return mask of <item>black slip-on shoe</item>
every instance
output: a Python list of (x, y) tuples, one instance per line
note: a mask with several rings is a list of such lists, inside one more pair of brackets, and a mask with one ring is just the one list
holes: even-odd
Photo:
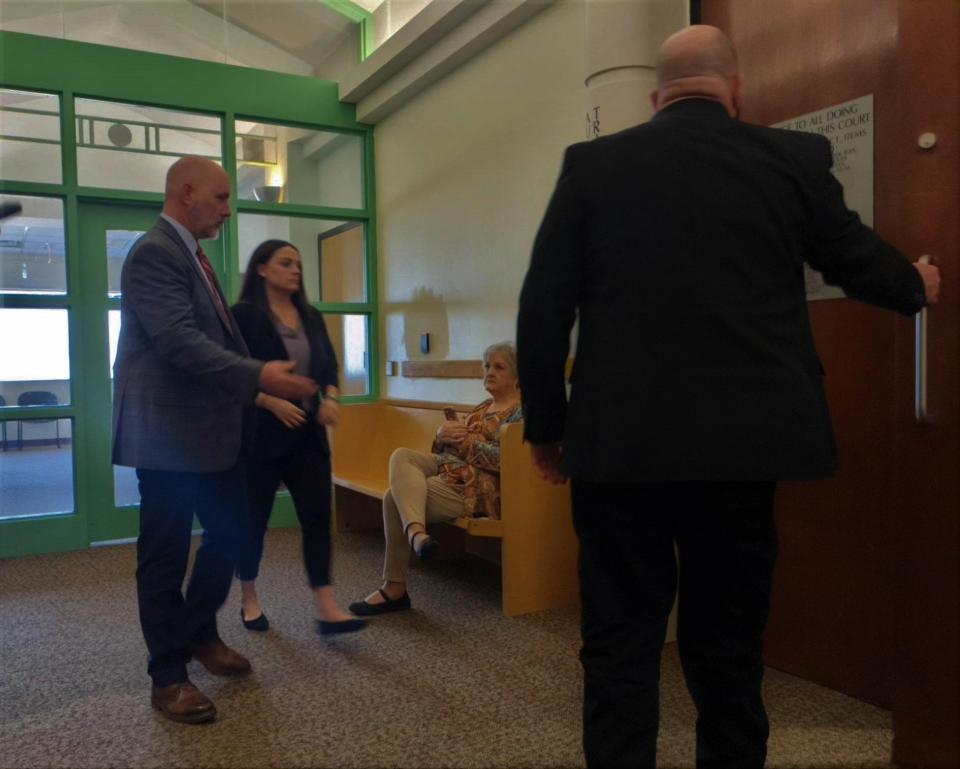
[(270, 625), (265, 613), (261, 613), (258, 617), (249, 620), (244, 617), (242, 607), (240, 613), (243, 626), (248, 630), (255, 631), (266, 631), (269, 629)]
[(367, 624), (365, 620), (356, 618), (345, 619), (347, 620), (333, 621), (316, 620), (317, 633), (322, 636), (330, 636), (356, 632), (365, 628)]
[(415, 551), (416, 555), (423, 561), (427, 561), (432, 560), (439, 555), (441, 547), (439, 541), (428, 535), (422, 542), (419, 551)]
[(378, 591), (384, 599), (383, 603), (372, 604), (365, 600), (353, 603), (347, 608), (350, 612), (358, 616), (371, 616), (412, 609), (412, 604), (409, 595), (406, 593), (401, 597), (397, 599), (390, 599), (388, 595), (380, 588)]

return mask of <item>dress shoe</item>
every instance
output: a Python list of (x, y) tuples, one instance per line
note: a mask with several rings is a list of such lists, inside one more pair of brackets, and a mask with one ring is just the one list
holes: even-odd
[(373, 616), (381, 614), (412, 609), (412, 604), (409, 595), (406, 593), (398, 599), (391, 599), (384, 590), (380, 589), (378, 591), (384, 599), (382, 603), (370, 603), (366, 600), (360, 601), (350, 604), (348, 608), (351, 613), (360, 616)]
[(185, 723), (202, 723), (215, 719), (216, 709), (213, 702), (188, 681), (162, 687), (152, 687), (151, 702), (154, 708), (167, 718), (174, 721)]
[(229, 647), (220, 639), (205, 645), (192, 647), (193, 658), (200, 662), (209, 672), (221, 676), (231, 676), (244, 674), (250, 672), (251, 668), (250, 662), (242, 655)]
[(354, 618), (337, 621), (331, 621), (317, 620), (317, 632), (323, 637), (355, 632), (366, 628), (366, 621), (362, 619)]
[(267, 631), (270, 627), (269, 622), (264, 613), (261, 612), (261, 614), (255, 618), (249, 620), (245, 618), (242, 607), (240, 614), (243, 626), (248, 630), (255, 631)]

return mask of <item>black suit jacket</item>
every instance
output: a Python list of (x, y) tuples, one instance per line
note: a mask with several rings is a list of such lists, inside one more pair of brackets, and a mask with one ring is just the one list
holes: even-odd
[[(251, 303), (241, 302), (232, 307), (232, 311), (247, 346), (254, 357), (266, 360), (288, 360), (289, 356), (269, 312)], [(321, 393), (329, 385), (338, 386), (338, 366), (336, 356), (321, 313), (310, 307), (307, 315), (301, 318), (310, 347), (310, 375), (320, 386)], [(269, 410), (257, 408), (252, 455), (256, 457), (278, 457), (286, 455), (294, 448), (297, 431), (286, 427)], [(314, 394), (308, 419), (316, 433), (321, 447), (329, 453), (329, 445), (325, 428), (316, 421), (315, 415), (319, 405), (319, 396)]]
[[(517, 337), (526, 439), (536, 444), (563, 440), (563, 468), (571, 477), (599, 481), (778, 480), (822, 477), (834, 472), (838, 460), (818, 360), (808, 319), (803, 270), (805, 260), (854, 297), (909, 315), (924, 306), (923, 282), (905, 257), (874, 234), (844, 205), (842, 188), (831, 173), (831, 148), (825, 137), (746, 124), (730, 118), (720, 103), (692, 98), (670, 105), (647, 124), (568, 148), (560, 177), (539, 231), (521, 294)], [(570, 331), (578, 315), (579, 328), (569, 405), (563, 381)]]

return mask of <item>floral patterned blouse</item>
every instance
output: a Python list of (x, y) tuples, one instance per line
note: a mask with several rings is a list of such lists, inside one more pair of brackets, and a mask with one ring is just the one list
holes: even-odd
[(502, 424), (522, 421), (522, 410), (520, 405), (498, 412), (487, 412), (488, 406), (492, 404), (492, 399), (487, 399), (474, 408), (467, 416), (465, 422), (468, 433), (462, 445), (457, 448), (440, 444), (435, 440), (431, 450), (437, 457), (440, 478), (463, 494), (467, 516), (480, 517), (500, 518), (500, 429)]

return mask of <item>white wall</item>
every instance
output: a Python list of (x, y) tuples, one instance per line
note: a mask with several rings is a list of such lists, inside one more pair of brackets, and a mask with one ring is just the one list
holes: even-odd
[[(514, 337), (517, 301), (535, 233), (555, 182), (565, 146), (584, 138), (585, 66), (583, 0), (563, 0), (540, 14), (414, 99), (376, 127), (382, 359), (478, 359), (487, 344)], [(384, 377), (383, 396), (468, 403), (480, 401), (485, 394), (480, 380), (413, 379)], [(419, 333), (431, 333), (431, 352), (424, 357), (419, 351)]]

